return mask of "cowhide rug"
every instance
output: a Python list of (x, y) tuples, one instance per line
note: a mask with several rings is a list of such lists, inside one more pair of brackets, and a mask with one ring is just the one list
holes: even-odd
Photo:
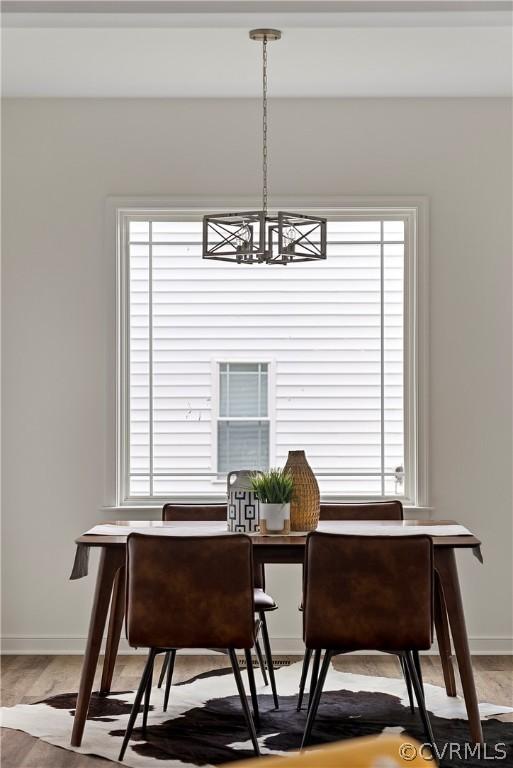
[[(184, 683), (173, 685), (167, 714), (162, 712), (163, 689), (153, 688), (146, 739), (141, 735), (139, 718), (123, 764), (132, 768), (157, 768), (164, 765), (170, 768), (216, 765), (253, 756), (233, 677), (229, 669), (219, 669), (193, 678)], [(425, 740), (418, 714), (410, 714), (404, 680), (343, 673), (330, 668), (313, 733), (312, 745), (350, 738), (383, 733), (406, 733), (421, 741)], [(299, 748), (307, 712), (296, 713), (297, 692), (301, 670), (300, 662), (276, 671), (280, 710), (274, 711), (270, 688), (259, 687), (261, 722), (259, 738), (262, 754), (283, 755)], [(62, 694), (31, 705), (23, 704), (0, 710), (3, 727), (22, 730), (51, 744), (68, 749), (76, 694)], [(93, 696), (81, 748), (74, 751), (100, 756), (116, 762), (134, 695), (134, 691), (117, 691), (106, 697)], [(468, 738), (465, 706), (460, 698), (448, 698), (442, 688), (425, 684), (425, 695), (437, 743), (441, 745), (447, 742), (464, 744)], [(491, 719), (483, 723), (487, 754), (502, 758), (497, 760), (483, 759), (442, 759), (440, 765), (462, 768), (496, 765), (500, 768), (513, 765), (513, 724)], [(481, 704), (482, 719), (513, 710), (507, 707)]]

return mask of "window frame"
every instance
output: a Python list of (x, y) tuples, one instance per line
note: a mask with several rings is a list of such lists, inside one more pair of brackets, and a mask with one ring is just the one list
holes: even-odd
[[(419, 197), (316, 198), (275, 199), (271, 210), (290, 209), (308, 211), (334, 218), (353, 219), (405, 219), (405, 299), (404, 312), (405, 342), (404, 355), (405, 483), (403, 502), (406, 508), (429, 510), (428, 487), (428, 282), (428, 198)], [(109, 357), (115, 364), (115, 370), (109, 365), (109, 383), (115, 382), (115, 388), (109, 387), (108, 408), (115, 413), (113, 434), (107, 435), (106, 454), (105, 508), (159, 509), (163, 500), (172, 500), (172, 494), (161, 497), (134, 497), (128, 495), (127, 383), (128, 341), (127, 242), (128, 221), (133, 220), (198, 220), (205, 212), (216, 209), (245, 210), (259, 205), (255, 198), (167, 198), (147, 199), (137, 198), (108, 198), (106, 209), (106, 241), (109, 252), (115, 251), (115, 354)], [(369, 496), (326, 495), (326, 500), (351, 501), (377, 500), (391, 497)], [(220, 500), (222, 493), (188, 495), (191, 501)], [(274, 434), (271, 438), (270, 457), (274, 451)], [(112, 231), (116, 231), (115, 250), (112, 241)], [(262, 357), (256, 362), (270, 362)], [(234, 358), (227, 362), (239, 362)]]
[(211, 444), (212, 467), (217, 476), (212, 479), (212, 486), (226, 485), (225, 476), (218, 470), (218, 426), (220, 420), (234, 420), (227, 417), (220, 417), (220, 365), (229, 363), (252, 364), (258, 363), (268, 365), (268, 417), (244, 417), (244, 421), (269, 421), (269, 465), (274, 467), (275, 459), (275, 426), (276, 422), (275, 413), (275, 359), (265, 355), (234, 355), (227, 357), (216, 357), (211, 360), (212, 423), (215, 423), (215, 429), (212, 429)]

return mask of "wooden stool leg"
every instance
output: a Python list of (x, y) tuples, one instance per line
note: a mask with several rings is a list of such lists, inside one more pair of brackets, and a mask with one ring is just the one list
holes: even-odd
[(115, 578), (112, 597), (105, 653), (100, 692), (103, 695), (110, 693), (113, 675), (119, 644), (120, 637), (123, 624), (125, 609), (125, 568), (121, 567), (117, 573)]
[(456, 697), (457, 693), (455, 677), (452, 659), (451, 641), (450, 636), (446, 605), (443, 591), (438, 574), (435, 571), (434, 615), (436, 634), (447, 696)]
[(439, 575), (446, 603), (449, 620), (460, 676), (469, 723), (470, 736), (473, 743), (478, 744), (483, 744), (483, 736), (478, 703), (469, 648), (463, 607), (458, 577), (454, 549), (446, 547), (435, 547), (435, 567)]
[(94, 678), (105, 627), (115, 576), (120, 567), (124, 566), (125, 558), (125, 549), (121, 547), (103, 547), (101, 553), (87, 641), (80, 681), (71, 739), (71, 746), (80, 746), (86, 721)]

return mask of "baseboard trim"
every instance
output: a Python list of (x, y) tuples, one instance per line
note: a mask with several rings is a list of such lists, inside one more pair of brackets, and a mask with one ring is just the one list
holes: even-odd
[[(85, 636), (68, 636), (52, 635), (40, 636), (24, 635), (20, 636), (6, 635), (1, 638), (0, 645), (0, 654), (8, 655), (83, 655), (86, 641)], [(513, 638), (503, 637), (474, 637), (469, 639), (470, 650), (473, 655), (513, 655)], [(295, 637), (271, 637), (273, 652), (278, 655), (303, 655), (304, 648), (301, 638)], [(123, 654), (144, 654), (145, 650), (134, 650), (128, 646), (126, 639), (122, 638), (120, 644), (119, 652)], [(200, 650), (183, 652), (189, 655), (203, 655), (214, 652)], [(437, 648), (435, 643), (429, 654), (437, 654)], [(370, 651), (365, 653), (370, 656)]]

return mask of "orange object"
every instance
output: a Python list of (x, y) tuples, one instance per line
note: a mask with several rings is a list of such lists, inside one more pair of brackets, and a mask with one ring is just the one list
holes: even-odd
[[(307, 750), (287, 758), (282, 764), (288, 768), (406, 768), (410, 766), (414, 768), (425, 767), (435, 768), (439, 764), (433, 759), (429, 759), (429, 752), (427, 747), (421, 747), (420, 743), (408, 737), (384, 735), (349, 740)], [(276, 756), (272, 757), (234, 763), (229, 763), (229, 768), (249, 768), (254, 765), (260, 768), (276, 768), (278, 762)]]

